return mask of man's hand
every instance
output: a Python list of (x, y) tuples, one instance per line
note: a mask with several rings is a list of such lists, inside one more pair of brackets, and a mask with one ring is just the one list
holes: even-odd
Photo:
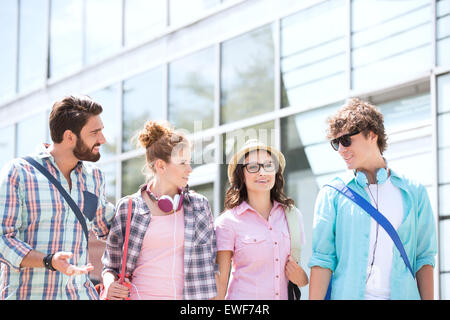
[(78, 267), (69, 263), (69, 261), (72, 257), (74, 253), (68, 252), (58, 252), (54, 254), (52, 260), (52, 264), (54, 268), (58, 271), (62, 272), (64, 274), (69, 276), (74, 275), (87, 274), (95, 268), (93, 266), (90, 262), (86, 265)]

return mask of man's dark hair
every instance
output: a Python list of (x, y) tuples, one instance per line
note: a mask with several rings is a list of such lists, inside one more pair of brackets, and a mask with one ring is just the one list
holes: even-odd
[(85, 125), (91, 116), (99, 115), (103, 110), (101, 105), (95, 102), (88, 96), (74, 96), (70, 95), (63, 98), (62, 100), (55, 102), (49, 116), (49, 123), (51, 138), (54, 143), (61, 143), (63, 139), (63, 135), (66, 130), (71, 130), (79, 138), (81, 130)]

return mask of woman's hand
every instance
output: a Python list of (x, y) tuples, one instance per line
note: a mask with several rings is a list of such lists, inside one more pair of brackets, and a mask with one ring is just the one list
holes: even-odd
[[(105, 284), (106, 295), (106, 299), (109, 300), (121, 300), (125, 299), (129, 297), (129, 287), (125, 285), (120, 283), (120, 279), (110, 283), (107, 287)], [(125, 282), (129, 283), (129, 281), (126, 277)]]
[(306, 273), (300, 265), (298, 265), (289, 255), (288, 262), (286, 263), (285, 272), (288, 279), (289, 280), (295, 284), (300, 287), (306, 286), (308, 283), (308, 277)]

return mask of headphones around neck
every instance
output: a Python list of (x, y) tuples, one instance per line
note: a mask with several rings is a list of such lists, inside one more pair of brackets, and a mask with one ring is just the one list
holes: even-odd
[(167, 195), (163, 195), (159, 198), (157, 197), (151, 192), (150, 188), (150, 184), (151, 183), (147, 184), (146, 190), (148, 194), (153, 201), (156, 201), (158, 206), (163, 212), (168, 213), (174, 211), (179, 211), (181, 208), (183, 203), (184, 193), (182, 189), (178, 187), (178, 192), (173, 198)]
[[(358, 171), (354, 171), (356, 182), (363, 188), (369, 185), (369, 180), (366, 173), (363, 171)], [(382, 184), (386, 182), (388, 178), (389, 174), (388, 173), (388, 169), (384, 168), (379, 168), (376, 172), (376, 184)]]

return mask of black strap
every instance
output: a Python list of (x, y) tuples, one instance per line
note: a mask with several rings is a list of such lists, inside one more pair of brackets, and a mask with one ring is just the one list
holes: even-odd
[(301, 294), (301, 292), (298, 286), (292, 282), (290, 280), (288, 283), (288, 300), (300, 300)]
[(23, 158), (25, 160), (42, 173), (60, 192), (65, 199), (72, 210), (75, 214), (83, 229), (86, 238), (87, 244), (89, 241), (89, 234), (86, 222), (84, 216), (78, 206), (56, 178), (44, 167), (32, 158), (28, 156)]

